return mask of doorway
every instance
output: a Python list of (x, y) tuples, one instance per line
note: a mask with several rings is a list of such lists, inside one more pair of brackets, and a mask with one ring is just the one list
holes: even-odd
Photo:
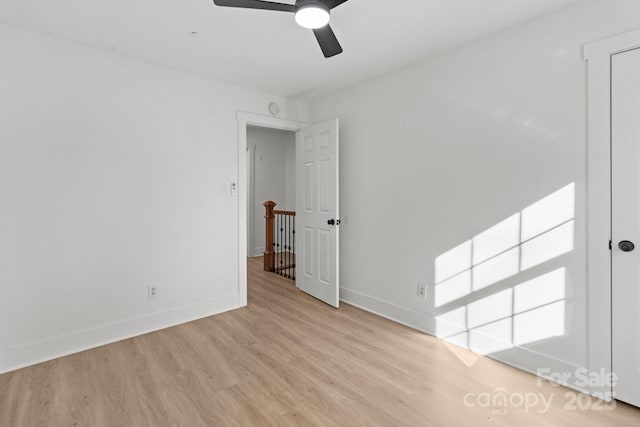
[(284, 130), (254, 126), (248, 126), (247, 131), (248, 174), (247, 178), (248, 192), (247, 210), (248, 252), (248, 257), (259, 257), (264, 255), (266, 249), (265, 216), (266, 210), (264, 203), (274, 201), (276, 209), (283, 211), (295, 211), (296, 174), (295, 163), (295, 132)]
[(237, 112), (238, 124), (238, 223), (239, 227), (238, 240), (238, 284), (239, 306), (247, 306), (247, 283), (248, 277), (247, 258), (250, 253), (248, 221), (249, 191), (250, 187), (248, 182), (251, 158), (251, 152), (248, 148), (247, 137), (249, 127), (258, 127), (286, 131), (297, 132), (302, 128), (302, 124), (297, 121), (243, 112)]
[[(297, 228), (301, 231), (295, 235), (296, 247), (301, 249), (301, 255), (295, 264), (296, 276), (296, 286), (306, 293), (336, 308), (339, 304), (339, 226), (341, 222), (339, 218), (339, 121), (335, 119), (303, 127), (299, 122), (247, 113), (238, 113), (238, 212), (239, 220), (238, 247), (239, 271), (238, 293), (240, 306), (247, 306), (247, 298), (248, 212), (248, 176), (247, 129), (252, 126), (292, 131), (296, 131), (296, 210), (300, 212)], [(265, 247), (270, 245), (265, 240)]]

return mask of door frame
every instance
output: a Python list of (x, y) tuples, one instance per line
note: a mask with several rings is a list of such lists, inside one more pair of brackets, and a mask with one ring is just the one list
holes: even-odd
[(297, 132), (306, 124), (303, 122), (270, 116), (266, 116), (247, 112), (238, 111), (236, 115), (238, 123), (238, 227), (238, 282), (239, 304), (242, 308), (247, 305), (247, 258), (248, 254), (247, 205), (248, 189), (247, 182), (247, 126), (251, 125), (280, 130)]
[[(609, 247), (612, 238), (611, 161), (611, 113), (611, 61), (612, 55), (635, 49), (640, 48), (640, 30), (636, 30), (584, 45), (584, 58), (588, 63), (588, 222), (587, 230), (588, 234), (588, 365), (590, 372), (599, 372), (602, 366), (612, 370), (612, 253)], [(611, 398), (612, 388), (603, 387), (592, 387), (591, 392), (599, 397)]]
[[(246, 150), (247, 156), (247, 178), (248, 180), (246, 184), (247, 192), (247, 203), (254, 200), (255, 188), (255, 155), (256, 145), (247, 146)], [(255, 206), (247, 204), (247, 250), (248, 256), (252, 257), (255, 249), (255, 223)]]

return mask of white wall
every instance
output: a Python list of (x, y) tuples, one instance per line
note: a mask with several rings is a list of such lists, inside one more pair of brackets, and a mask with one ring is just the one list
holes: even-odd
[[(411, 67), (320, 98), (309, 100), (310, 122), (336, 117), (341, 119), (341, 276), (341, 298), (434, 334), (447, 335), (436, 318), (449, 312), (448, 326), (468, 337), (470, 319), (464, 319), (464, 310), (473, 311), (487, 301), (486, 315), (501, 319), (513, 301), (484, 299), (492, 295), (511, 295), (516, 285), (562, 268), (566, 269), (563, 306), (549, 336), (516, 347), (508, 333), (505, 347), (500, 324), (472, 338), (475, 348), (486, 338), (491, 356), (530, 371), (544, 367), (573, 373), (576, 367), (587, 367), (586, 199), (587, 123), (586, 63), (582, 60), (582, 46), (588, 42), (640, 27), (640, 2), (633, 0), (587, 1), (489, 37)], [(440, 307), (435, 304), (435, 260), (457, 246), (571, 183), (575, 183), (575, 222), (568, 225), (575, 236), (567, 235), (573, 250)], [(542, 327), (530, 318), (512, 316), (506, 321), (516, 328), (529, 327), (534, 334)], [(427, 282), (427, 300), (418, 297), (415, 289), (419, 281)], [(541, 255), (550, 254), (555, 248), (553, 243), (542, 248)]]
[[(269, 101), (279, 102), (285, 117), (295, 118), (297, 102), (154, 66), (132, 59), (0, 25), (0, 311), (0, 373), (35, 362), (238, 307), (238, 200), (227, 192), (230, 179), (238, 179), (237, 110), (267, 115)], [(159, 287), (158, 299), (150, 301), (146, 298), (149, 284)]]
[(289, 132), (288, 137), (288, 141), (285, 146), (285, 203), (282, 209), (285, 210), (296, 211), (296, 134), (293, 132)]
[(277, 203), (276, 210), (295, 210), (295, 132), (258, 127), (247, 127), (247, 147), (254, 147), (253, 200), (253, 227), (250, 231), (254, 236), (248, 240), (253, 241), (251, 256), (261, 256), (265, 249), (265, 210), (263, 203), (270, 200)]

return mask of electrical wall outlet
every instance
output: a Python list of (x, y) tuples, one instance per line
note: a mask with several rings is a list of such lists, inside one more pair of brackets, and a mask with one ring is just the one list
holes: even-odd
[(155, 299), (158, 297), (158, 288), (154, 286), (149, 286), (148, 289), (148, 300)]
[(417, 296), (421, 298), (426, 298), (426, 284), (422, 282), (418, 282), (417, 285)]

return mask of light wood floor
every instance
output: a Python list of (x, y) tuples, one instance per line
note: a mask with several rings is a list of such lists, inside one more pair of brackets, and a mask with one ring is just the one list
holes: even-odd
[[(260, 271), (262, 259), (250, 259), (249, 307), (95, 349), (0, 376), (0, 426), (350, 426), (485, 426), (640, 426), (640, 410), (621, 404), (613, 411), (564, 411), (566, 389), (544, 385), (538, 388), (535, 377), (486, 358), (480, 358), (436, 339), (347, 305), (337, 311), (296, 290), (292, 281)], [(549, 413), (542, 414), (516, 407), (507, 408), (508, 414), (494, 414), (489, 407), (466, 407), (462, 400), (467, 392), (491, 392), (501, 387), (511, 393), (543, 393), (546, 397), (555, 396)]]

